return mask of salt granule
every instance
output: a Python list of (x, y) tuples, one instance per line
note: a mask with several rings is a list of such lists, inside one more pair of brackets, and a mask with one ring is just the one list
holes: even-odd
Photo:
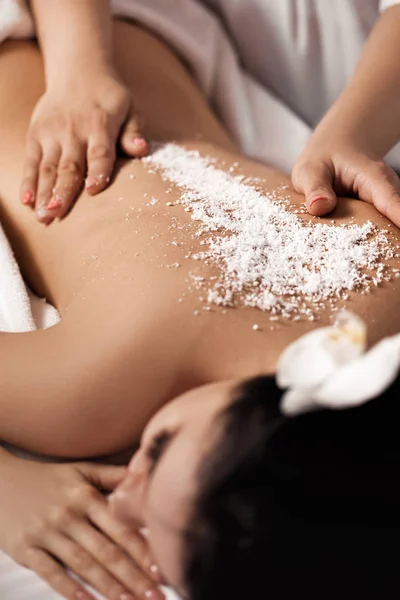
[(272, 312), (271, 320), (277, 320), (277, 315), (288, 318), (301, 315), (312, 321), (316, 311), (325, 307), (327, 300), (332, 304), (339, 299), (346, 299), (349, 291), (356, 290), (368, 291), (373, 287), (390, 278), (389, 269), (383, 265), (382, 260), (394, 257), (394, 252), (384, 232), (380, 231), (369, 221), (363, 224), (330, 225), (316, 221), (306, 222), (287, 208), (289, 201), (275, 192), (267, 194), (249, 185), (250, 179), (221, 170), (215, 166), (215, 159), (202, 157), (198, 151), (188, 151), (175, 144), (167, 144), (142, 161), (160, 170), (163, 178), (177, 187), (180, 192), (180, 203), (186, 212), (191, 212), (205, 247), (204, 251), (190, 255), (192, 259), (202, 260), (220, 266), (220, 275), (216, 281), (208, 282), (207, 300), (210, 305), (233, 306), (238, 303)]

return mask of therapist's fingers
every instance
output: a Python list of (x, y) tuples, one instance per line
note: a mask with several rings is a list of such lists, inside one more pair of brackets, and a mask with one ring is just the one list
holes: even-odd
[(59, 161), (61, 154), (61, 146), (57, 143), (52, 143), (42, 149), (42, 156), (39, 168), (39, 173), (37, 193), (35, 208), (37, 219), (44, 224), (48, 224), (52, 222), (54, 217), (48, 209), (48, 205), (51, 199), (56, 181)]
[(99, 111), (93, 115), (92, 122), (92, 129), (88, 140), (87, 151), (87, 176), (85, 182), (85, 189), (90, 195), (94, 195), (105, 189), (109, 184), (114, 167), (116, 158), (116, 141), (115, 136), (112, 132), (113, 127), (110, 122), (110, 117), (103, 111)]
[(25, 160), (24, 163), (20, 194), (22, 203), (32, 207), (35, 205), (37, 188), (39, 175), (39, 168), (42, 152), (40, 144), (35, 139), (29, 139), (27, 143)]
[(64, 141), (60, 161), (58, 166), (57, 179), (52, 192), (52, 196), (46, 208), (54, 218), (63, 218), (71, 208), (81, 188), (83, 183), (85, 164), (85, 148), (81, 141), (76, 137), (72, 137)]
[(376, 161), (365, 159), (361, 164), (357, 165), (357, 172), (355, 178), (358, 195), (360, 199), (373, 204), (377, 210), (396, 225), (400, 228), (400, 180), (397, 174), (383, 161)]
[(43, 550), (38, 548), (32, 548), (27, 553), (25, 565), (37, 573), (53, 589), (64, 597), (69, 600), (95, 600), (93, 596), (86, 591), (78, 582), (71, 577), (60, 563)]
[(309, 213), (315, 216), (323, 216), (333, 211), (337, 204), (337, 198), (333, 188), (333, 179), (334, 175), (333, 166), (323, 161), (313, 161), (300, 159), (293, 169), (292, 178), (292, 182), (296, 191), (304, 195), (306, 199), (306, 206)]

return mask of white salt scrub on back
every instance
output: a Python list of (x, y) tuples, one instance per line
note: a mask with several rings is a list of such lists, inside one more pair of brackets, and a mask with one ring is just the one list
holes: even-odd
[(243, 305), (255, 307), (281, 317), (298, 319), (302, 316), (313, 319), (317, 310), (325, 307), (327, 302), (334, 304), (335, 300), (347, 298), (347, 293), (352, 290), (367, 291), (390, 277), (389, 270), (381, 261), (395, 257), (395, 253), (386, 235), (368, 222), (361, 225), (352, 224), (336, 226), (313, 221), (307, 223), (287, 208), (287, 200), (281, 199), (275, 194), (267, 195), (252, 187), (253, 181), (216, 168), (214, 159), (202, 157), (197, 151), (188, 151), (174, 144), (167, 144), (143, 161), (160, 171), (164, 179), (178, 187), (180, 191), (180, 203), (198, 224), (205, 250), (194, 257), (219, 265), (221, 273), (216, 281), (208, 282), (208, 303), (225, 306)]

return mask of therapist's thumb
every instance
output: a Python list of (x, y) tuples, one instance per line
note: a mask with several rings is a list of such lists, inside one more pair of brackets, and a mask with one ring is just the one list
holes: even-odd
[(148, 155), (150, 147), (148, 142), (143, 133), (143, 129), (142, 120), (136, 110), (132, 100), (130, 111), (121, 131), (120, 136), (120, 145), (124, 153), (133, 158), (141, 158)]
[(292, 176), (292, 182), (296, 191), (306, 196), (306, 206), (309, 213), (315, 216), (322, 216), (327, 214), (334, 210), (337, 204), (337, 198), (332, 186), (333, 180), (333, 168), (323, 162), (315, 162), (303, 161), (300, 159), (293, 169)]

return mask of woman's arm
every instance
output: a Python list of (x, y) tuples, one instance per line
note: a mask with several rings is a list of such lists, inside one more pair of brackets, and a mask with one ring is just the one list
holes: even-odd
[[(77, 397), (77, 365), (73, 358), (69, 341), (62, 334), (62, 326), (57, 326), (48, 330), (22, 333), (0, 333), (0, 377), (1, 387), (0, 410), (0, 440), (40, 454), (57, 454), (57, 447), (62, 448), (66, 453), (60, 452), (68, 457), (67, 449), (73, 445), (73, 441), (70, 437), (74, 429), (73, 423), (77, 406), (74, 401)], [(85, 456), (78, 451), (70, 456)]]
[(367, 41), (358, 66), (352, 80), (318, 126), (293, 171), (293, 182), (297, 191), (305, 194), (309, 211), (314, 215), (322, 215), (334, 209), (337, 201), (337, 194), (355, 194), (361, 199), (374, 204), (381, 213), (400, 226), (400, 189), (399, 178), (383, 161), (384, 156), (400, 139), (400, 5), (388, 9), (380, 18)]
[(125, 374), (123, 355), (115, 347), (109, 346), (113, 360), (108, 356), (107, 348), (101, 341), (101, 332), (91, 333), (84, 323), (72, 326), (67, 316), (61, 323), (47, 330), (22, 333), (0, 333), (0, 378), (1, 386), (0, 409), (0, 443), (5, 442), (34, 453), (73, 459), (106, 455), (126, 449), (138, 440), (147, 411), (140, 408), (141, 388), (132, 388), (131, 394), (121, 394), (120, 378)]
[(65, 0), (61, 3), (44, 0), (31, 0), (40, 45), (43, 56), (47, 87), (59, 86), (60, 77), (66, 82), (82, 77), (88, 77), (92, 70), (108, 72), (113, 71), (112, 44), (112, 25), (109, 0)]
[(21, 199), (23, 203), (34, 208), (39, 221), (49, 225), (54, 219), (66, 216), (85, 179), (88, 193), (95, 194), (107, 186), (114, 168), (117, 138), (120, 138), (121, 148), (130, 156), (142, 156), (148, 152), (148, 146), (140, 132), (131, 93), (121, 82), (113, 66), (112, 22), (108, 0), (65, 0), (61, 3), (44, 0), (31, 0), (36, 22), (38, 37), (44, 60), (46, 84), (46, 91), (35, 108), (28, 133), (26, 159), (21, 190)]
[[(153, 368), (149, 368), (154, 354), (152, 328), (147, 320), (138, 327), (110, 318), (108, 307), (103, 308), (103, 300), (99, 300), (99, 288), (95, 285), (93, 290), (87, 289), (85, 295), (87, 302), (79, 303), (80, 308), (71, 310), (58, 325), (46, 330), (23, 333), (0, 333), (0, 440), (38, 454), (73, 459), (105, 456), (126, 450), (138, 441), (145, 426), (158, 407), (171, 395), (171, 388), (175, 385), (174, 352), (162, 353), (155, 378)], [(126, 310), (122, 300), (119, 310)]]
[(322, 132), (324, 128), (335, 126), (337, 136), (350, 137), (362, 148), (366, 154), (383, 157), (400, 139), (400, 5), (388, 9), (380, 18), (366, 43), (354, 76), (347, 87), (319, 126)]

